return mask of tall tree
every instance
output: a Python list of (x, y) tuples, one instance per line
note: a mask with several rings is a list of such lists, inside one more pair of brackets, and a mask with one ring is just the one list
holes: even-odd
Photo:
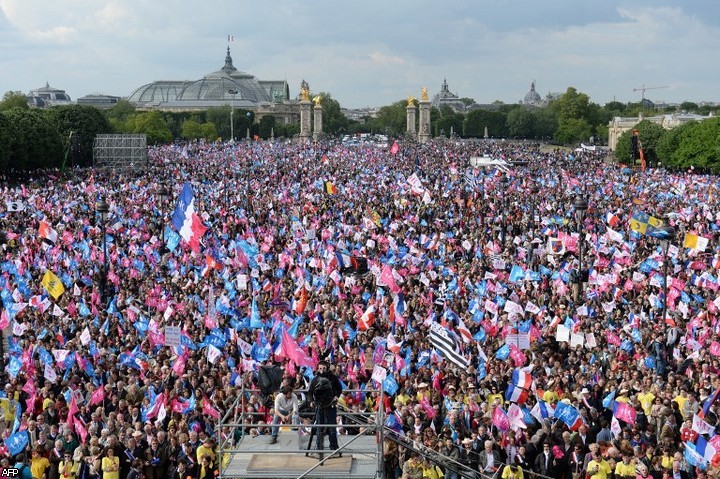
[(9, 146), (9, 159), (7, 167), (11, 169), (28, 170), (43, 168), (59, 167), (62, 159), (62, 142), (59, 134), (53, 123), (43, 113), (36, 109), (26, 109), (14, 108), (1, 113), (6, 117), (10, 141)]
[(5, 111), (14, 108), (29, 109), (28, 101), (26, 95), (19, 91), (7, 91), (0, 102), (0, 111)]
[(522, 138), (526, 139), (533, 138), (537, 138), (535, 130), (536, 115), (528, 109), (520, 105), (509, 111), (507, 117), (507, 127), (508, 135), (512, 138)]
[(691, 166), (705, 168), (715, 173), (720, 172), (720, 162), (719, 158), (720, 150), (720, 118), (716, 117), (699, 122), (684, 130), (677, 149), (672, 156), (674, 165), (687, 168)]
[(98, 109), (92, 106), (72, 104), (59, 106), (48, 109), (45, 113), (54, 124), (62, 138), (66, 161), (66, 165), (88, 166), (92, 165), (93, 151), (93, 145), (95, 138), (98, 134), (107, 134), (112, 132), (112, 128), (106, 116)]
[(466, 114), (463, 129), (464, 137), (484, 137), (485, 128), (487, 128), (489, 137), (496, 138), (503, 138), (507, 136), (505, 127), (507, 115), (499, 111), (490, 111), (478, 109)]

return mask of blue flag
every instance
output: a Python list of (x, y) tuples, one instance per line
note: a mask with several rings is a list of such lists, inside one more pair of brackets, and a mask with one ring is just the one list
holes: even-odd
[(21, 431), (13, 434), (8, 437), (5, 441), (5, 445), (12, 456), (16, 455), (20, 453), (27, 447), (29, 440), (28, 435), (26, 431)]

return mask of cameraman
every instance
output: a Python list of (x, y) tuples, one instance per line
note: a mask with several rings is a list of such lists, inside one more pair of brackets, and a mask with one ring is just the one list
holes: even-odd
[[(337, 399), (342, 393), (342, 388), (339, 380), (336, 375), (329, 371), (329, 365), (327, 361), (321, 360), (318, 364), (317, 372), (311, 382), (309, 389), (309, 395), (316, 410), (315, 421), (316, 424), (331, 425), (337, 425), (337, 412), (336, 407)], [(337, 436), (337, 430), (335, 426), (325, 426), (316, 429), (317, 441), (317, 449), (321, 451), (324, 447), (324, 436), (327, 431), (329, 438), (330, 448), (334, 450), (339, 448)]]

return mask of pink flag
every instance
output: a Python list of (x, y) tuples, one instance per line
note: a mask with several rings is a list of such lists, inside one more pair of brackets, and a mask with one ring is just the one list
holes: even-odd
[(79, 421), (75, 421), (75, 429), (79, 435), (81, 440), (81, 443), (86, 443), (86, 441), (88, 434), (86, 429), (82, 423), (82, 422), (78, 420)]
[(185, 408), (185, 405), (176, 399), (173, 399), (171, 406), (173, 412), (182, 414)]
[(720, 343), (716, 341), (712, 341), (710, 345), (710, 353), (714, 356), (720, 356)]
[(607, 331), (606, 336), (607, 343), (612, 345), (619, 346), (621, 345), (621, 341), (619, 336), (609, 331)]
[(186, 359), (184, 355), (180, 356), (179, 356), (172, 366), (173, 371), (179, 376), (177, 377), (181, 377), (184, 372)]
[(517, 368), (524, 366), (527, 360), (526, 356), (519, 348), (514, 345), (510, 345), (510, 356), (514, 363)]
[(203, 399), (203, 404), (202, 411), (203, 409), (203, 414), (208, 415), (212, 417), (217, 420), (218, 418), (219, 420), (219, 411), (214, 408), (211, 404), (209, 400), (205, 399), (204, 401)]
[(104, 400), (105, 396), (105, 392), (104, 388), (101, 384), (91, 395), (89, 403), (90, 405), (91, 406), (102, 403)]
[(304, 366), (314, 368), (315, 366), (314, 361), (304, 352), (287, 331), (284, 328), (281, 341), (281, 352), (284, 357), (294, 362), (299, 366)]
[(392, 268), (388, 265), (384, 265), (381, 273), (380, 278), (381, 282), (385, 284), (389, 288), (392, 293), (397, 294), (401, 289), (396, 283), (393, 273)]
[(500, 430), (500, 431), (505, 432), (510, 429), (510, 424), (509, 419), (506, 413), (499, 406), (494, 409), (492, 420), (492, 424)]
[(616, 402), (615, 410), (613, 415), (618, 419), (623, 421), (628, 424), (635, 424), (637, 412), (633, 407), (626, 403), (622, 402)]

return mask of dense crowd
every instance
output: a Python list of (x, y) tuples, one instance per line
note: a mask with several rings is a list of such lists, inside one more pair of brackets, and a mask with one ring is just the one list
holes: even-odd
[[(27, 183), (3, 186), (0, 228), (5, 233), (0, 271), (1, 325), (9, 339), (3, 358), (2, 467), (22, 467), (26, 478), (204, 478), (214, 476), (222, 465), (218, 444), (230, 447), (246, 434), (271, 437), (275, 404), (256, 392), (257, 370), (262, 365), (282, 365), (286, 390), (306, 390), (318, 361), (326, 358), (344, 386), (339, 407), (352, 412), (384, 410), (388, 427), (423, 451), (435, 451), (452, 459), (439, 466), (389, 439), (384, 446), (386, 477), (459, 477), (454, 461), (489, 476), (517, 479), (532, 473), (562, 479), (685, 478), (717, 475), (714, 449), (720, 344), (717, 340), (719, 212), (715, 177), (621, 169), (601, 151), (569, 152), (532, 145), (501, 142), (404, 144), (386, 150), (368, 146), (256, 142), (249, 144), (180, 144), (151, 148), (148, 169), (133, 171), (78, 170), (63, 174), (43, 173)], [(195, 211), (207, 230), (193, 247), (172, 226), (171, 215), (185, 182), (192, 186)], [(430, 342), (429, 330), (439, 324), (468, 366), (461, 368)], [(247, 428), (218, 428), (220, 419), (242, 407)], [(508, 161), (509, 166), (472, 167), (470, 158), (487, 156)], [(665, 240), (652, 233), (661, 221), (674, 227), (677, 235)], [(363, 430), (340, 416), (340, 434), (355, 434)], [(168, 327), (180, 327), (179, 344), (165, 345)], [(588, 211), (575, 211), (577, 198), (587, 199)], [(101, 200), (110, 206), (105, 218), (95, 210)]]

